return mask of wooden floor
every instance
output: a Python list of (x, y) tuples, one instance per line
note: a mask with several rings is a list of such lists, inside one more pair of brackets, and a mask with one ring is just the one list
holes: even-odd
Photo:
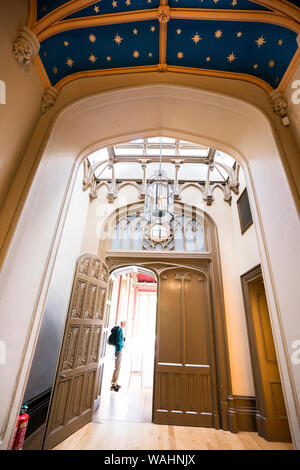
[(148, 423), (152, 423), (152, 397), (153, 387), (144, 379), (142, 383), (140, 376), (132, 375), (130, 380), (128, 364), (126, 364), (126, 356), (122, 362), (121, 373), (119, 382), (122, 386), (118, 393), (110, 390), (112, 376), (114, 365), (113, 361), (107, 361), (105, 366), (102, 387), (102, 396), (99, 408), (92, 419), (96, 422), (106, 420), (133, 422)]
[(135, 377), (128, 388), (128, 376), (124, 366), (121, 378), (122, 387), (119, 392), (110, 392), (110, 382), (113, 366), (109, 365), (105, 373), (102, 390), (102, 402), (99, 409), (93, 417), (93, 421), (59, 444), (54, 450), (289, 450), (293, 449), (292, 444), (268, 442), (255, 433), (241, 432), (237, 434), (210, 428), (205, 428), (163, 425), (156, 425), (152, 423), (152, 387), (140, 387), (139, 377)]
[(157, 425), (150, 423), (137, 423), (117, 421), (103, 421), (104, 423), (92, 422), (81, 429), (53, 449), (56, 450), (290, 450), (293, 448), (292, 444), (284, 443), (271, 443), (266, 441), (255, 433), (242, 432), (238, 434), (207, 428), (186, 427), (180, 426)]
[(138, 393), (132, 389), (124, 391), (124, 394), (122, 388), (118, 393), (109, 391), (109, 393), (105, 395), (99, 409), (95, 414), (93, 418), (94, 422), (107, 420), (131, 422), (150, 423), (152, 422), (152, 388), (144, 388), (142, 392)]

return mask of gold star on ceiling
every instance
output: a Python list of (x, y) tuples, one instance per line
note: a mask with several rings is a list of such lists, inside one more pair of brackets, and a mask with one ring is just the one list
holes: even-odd
[(99, 13), (99, 9), (100, 11), (99, 6), (95, 6), (94, 9), (95, 13)]
[(136, 35), (138, 34), (138, 30), (136, 28), (133, 30), (133, 34)]
[(116, 44), (120, 45), (123, 39), (118, 33), (117, 33), (114, 39), (114, 42), (116, 42)]
[(156, 26), (151, 26), (150, 30), (152, 31), (150, 32), (154, 32), (156, 28), (154, 27)]
[(150, 57), (152, 57), (153, 53), (152, 55), (152, 52), (149, 52), (148, 55)]
[(138, 58), (140, 54), (139, 55), (139, 51), (134, 51), (133, 53), (133, 57), (136, 58)]
[(111, 61), (111, 57), (109, 56), (107, 56), (106, 59), (108, 62)]
[(260, 37), (255, 41), (259, 48), (266, 43), (266, 41), (264, 37), (263, 36), (263, 35)]
[(176, 31), (177, 35), (180, 35), (182, 31), (181, 30), (179, 27)]
[(125, 2), (127, 6), (131, 5), (131, 0), (126, 0), (126, 2)]
[(56, 74), (58, 73), (58, 69), (55, 65), (53, 68), (53, 73)]
[(89, 56), (89, 60), (91, 63), (95, 63), (97, 59), (94, 54), (92, 54)]
[(206, 57), (206, 61), (209, 62), (211, 61), (211, 58), (210, 57)]
[(220, 37), (221, 39), (223, 32), (222, 34), (222, 29), (221, 31), (220, 29), (216, 31), (215, 34), (215, 38), (219, 39)]
[(228, 60), (231, 64), (235, 59), (236, 61), (236, 57), (234, 53), (233, 52), (228, 56), (227, 57)]
[(68, 65), (68, 67), (72, 68), (73, 64), (74, 64), (74, 60), (70, 58), (68, 58), (66, 62), (66, 65)]
[(179, 51), (177, 54), (177, 58), (180, 59), (182, 59), (184, 56), (183, 52)]
[(241, 38), (243, 33), (241, 31), (237, 33), (237, 37), (240, 38)]
[(237, 0), (233, 0), (231, 4), (233, 5), (231, 6), (236, 6), (237, 4)]
[(117, 1), (114, 0), (112, 3), (113, 8), (116, 8), (117, 6)]
[(89, 36), (89, 40), (91, 43), (95, 43), (96, 41), (96, 36), (94, 34), (90, 34)]
[(283, 44), (283, 40), (279, 40), (278, 43), (279, 47), (280, 46)]
[(258, 64), (254, 64), (253, 67), (255, 69), (259, 68), (258, 67)]
[(199, 36), (198, 31), (192, 38), (193, 42), (196, 44), (198, 44), (200, 40), (201, 40), (203, 39)]
[(270, 60), (268, 65), (269, 65), (270, 68), (273, 68), (275, 65), (275, 61), (274, 60)]
[(69, 42), (68, 41), (64, 41), (64, 46), (67, 47), (69, 46)]

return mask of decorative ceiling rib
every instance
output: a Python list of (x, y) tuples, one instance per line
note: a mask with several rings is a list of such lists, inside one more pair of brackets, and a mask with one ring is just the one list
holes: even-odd
[(68, 82), (77, 78), (100, 75), (157, 71), (167, 71), (223, 77), (248, 81), (260, 86), (268, 93), (284, 90), (300, 60), (299, 46), (300, 18), (300, 0), (133, 0), (30, 0), (30, 9), (27, 26), (41, 46), (33, 60), (45, 87), (57, 91)]

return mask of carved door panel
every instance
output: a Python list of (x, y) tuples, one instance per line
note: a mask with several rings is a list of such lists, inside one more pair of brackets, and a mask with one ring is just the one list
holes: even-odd
[(44, 448), (52, 448), (91, 420), (93, 414), (95, 398), (100, 394), (101, 382), (103, 367), (103, 357), (105, 353), (105, 340), (103, 332), (106, 321), (105, 301), (108, 278), (108, 271), (106, 265), (99, 259), (92, 255), (83, 255), (78, 259), (73, 285), (62, 346), (47, 425)]
[(160, 276), (159, 283), (156, 356), (155, 367), (154, 403), (153, 416), (155, 423), (160, 424), (187, 425), (209, 427), (219, 427), (217, 399), (214, 349), (209, 290), (207, 277), (199, 271), (180, 268), (167, 270)]
[(291, 439), (281, 383), (269, 315), (263, 279), (261, 278), (249, 283), (249, 294), (252, 313), (254, 340), (251, 346), (254, 350), (252, 353), (256, 370), (255, 378), (257, 397), (257, 422), (259, 434), (271, 441), (290, 441)]

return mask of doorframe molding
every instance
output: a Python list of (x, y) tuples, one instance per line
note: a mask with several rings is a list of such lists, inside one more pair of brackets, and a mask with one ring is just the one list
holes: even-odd
[(249, 348), (250, 352), (252, 373), (254, 381), (254, 386), (257, 404), (256, 420), (259, 419), (266, 419), (262, 417), (266, 414), (266, 408), (261, 377), (258, 353), (256, 344), (256, 340), (252, 316), (252, 311), (248, 286), (250, 282), (263, 277), (262, 272), (261, 265), (259, 264), (249, 270), (241, 276), (241, 280), (242, 290), (245, 308), (245, 312), (247, 327), (247, 331), (249, 343)]
[[(256, 411), (255, 416), (257, 431), (260, 436), (266, 438), (267, 432), (266, 426), (267, 416), (267, 410), (265, 396), (260, 369), (260, 362), (257, 347), (256, 336), (254, 326), (252, 309), (249, 291), (249, 283), (253, 281), (261, 279), (265, 287), (265, 285), (261, 266), (259, 263), (241, 276), (242, 290), (245, 308), (245, 313), (247, 326), (247, 330), (249, 342), (249, 346), (254, 386), (256, 398)], [(284, 404), (288, 410), (284, 393), (284, 389), (283, 387)], [(288, 424), (291, 432), (291, 428), (288, 413), (287, 416)], [(274, 339), (274, 344), (276, 355), (277, 358), (276, 344)], [(271, 323), (272, 337), (274, 338), (273, 328)], [(280, 380), (282, 384), (282, 378), (280, 374), (280, 368), (279, 370)]]
[(233, 431), (229, 414), (229, 409), (228, 401), (232, 393), (231, 379), (225, 313), (221, 272), (217, 234), (216, 228), (212, 219), (208, 217), (206, 220), (210, 226), (211, 253), (180, 253), (175, 252), (171, 253), (137, 251), (108, 251), (104, 257), (105, 262), (108, 267), (110, 274), (116, 269), (122, 267), (135, 265), (152, 269), (158, 277), (161, 272), (168, 268), (184, 268), (193, 269), (201, 272), (207, 276), (208, 280), (208, 286), (211, 303), (212, 316), (211, 320), (213, 325), (215, 366), (216, 374), (216, 387), (219, 422), (217, 426), (225, 430)]

